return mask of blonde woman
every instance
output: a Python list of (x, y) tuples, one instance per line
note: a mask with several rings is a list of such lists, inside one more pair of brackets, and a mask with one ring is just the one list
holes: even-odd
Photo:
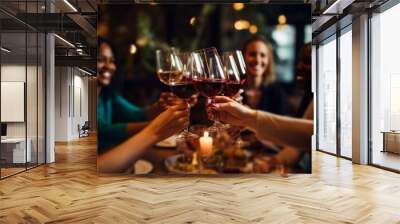
[(245, 84), (244, 101), (250, 108), (269, 112), (282, 115), (286, 113), (287, 102), (286, 101), (286, 95), (284, 91), (276, 81), (275, 65), (272, 46), (267, 40), (260, 36), (254, 36), (244, 43), (242, 51), (246, 65), (247, 79)]

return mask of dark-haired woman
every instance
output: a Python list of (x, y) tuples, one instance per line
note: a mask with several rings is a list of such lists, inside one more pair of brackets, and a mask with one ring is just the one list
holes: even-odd
[[(187, 126), (188, 122), (189, 111), (186, 104), (177, 104), (173, 99), (175, 98), (166, 93), (161, 96), (159, 102), (144, 110), (132, 104), (115, 92), (111, 86), (111, 82), (117, 68), (115, 62), (114, 53), (110, 44), (102, 40), (98, 46), (97, 72), (98, 84), (98, 111), (97, 115), (98, 125), (98, 170), (101, 172), (122, 172), (129, 168), (151, 145), (180, 131)], [(145, 120), (154, 118), (150, 123)], [(170, 105), (168, 108), (164, 105)]]

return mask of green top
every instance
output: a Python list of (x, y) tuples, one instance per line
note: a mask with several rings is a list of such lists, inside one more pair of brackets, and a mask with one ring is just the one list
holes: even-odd
[(99, 95), (97, 109), (98, 133), (98, 153), (100, 154), (105, 152), (109, 148), (122, 142), (129, 137), (127, 134), (127, 128), (128, 122), (136, 122), (145, 121), (146, 117), (144, 111), (140, 108), (132, 104), (123, 97), (115, 93), (109, 89), (102, 89)]

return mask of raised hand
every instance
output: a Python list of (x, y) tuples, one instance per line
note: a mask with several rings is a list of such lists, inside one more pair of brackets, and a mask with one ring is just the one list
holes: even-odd
[(213, 104), (209, 104), (207, 110), (211, 118), (226, 123), (238, 126), (249, 127), (254, 127), (255, 123), (256, 111), (249, 108), (227, 97), (221, 96), (216, 96)]
[(145, 129), (147, 133), (151, 135), (156, 135), (157, 139), (162, 140), (170, 136), (179, 132), (189, 125), (189, 109), (187, 104), (180, 104), (173, 106), (169, 107), (152, 121)]
[(160, 95), (158, 102), (159, 105), (161, 109), (165, 110), (170, 107), (176, 105), (181, 104), (182, 102), (182, 100), (180, 99), (171, 92), (162, 92)]

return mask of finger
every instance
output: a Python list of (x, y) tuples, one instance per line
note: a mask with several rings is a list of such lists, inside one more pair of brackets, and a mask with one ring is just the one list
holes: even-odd
[(227, 102), (225, 103), (218, 103), (214, 105), (213, 109), (217, 110), (218, 111), (228, 111), (226, 112), (232, 111), (232, 110), (234, 107), (234, 103), (232, 102)]
[(207, 116), (209, 120), (216, 120), (216, 118), (217, 112), (212, 110), (207, 110)]
[(188, 119), (189, 117), (189, 116), (188, 112), (182, 111), (176, 111), (173, 113), (173, 117), (170, 119), (178, 120), (182, 118)]
[(232, 101), (232, 102), (216, 104), (216, 109), (219, 111), (223, 111), (228, 113), (238, 118), (243, 119), (245, 115), (245, 111), (248, 110), (246, 107), (238, 103), (239, 102)]
[(214, 99), (214, 103), (225, 103), (232, 102), (234, 101), (230, 98), (225, 96), (216, 96)]
[(216, 109), (215, 108), (213, 112), (214, 120), (218, 120), (224, 123), (235, 125), (244, 125), (242, 124), (243, 119), (234, 115), (233, 114), (226, 111), (223, 111)]
[(188, 122), (188, 118), (186, 117), (182, 117), (178, 119), (178, 122), (183, 124)]
[(188, 106), (187, 104), (183, 104), (182, 103), (175, 105), (171, 106), (172, 110), (177, 111), (181, 111), (188, 110)]

